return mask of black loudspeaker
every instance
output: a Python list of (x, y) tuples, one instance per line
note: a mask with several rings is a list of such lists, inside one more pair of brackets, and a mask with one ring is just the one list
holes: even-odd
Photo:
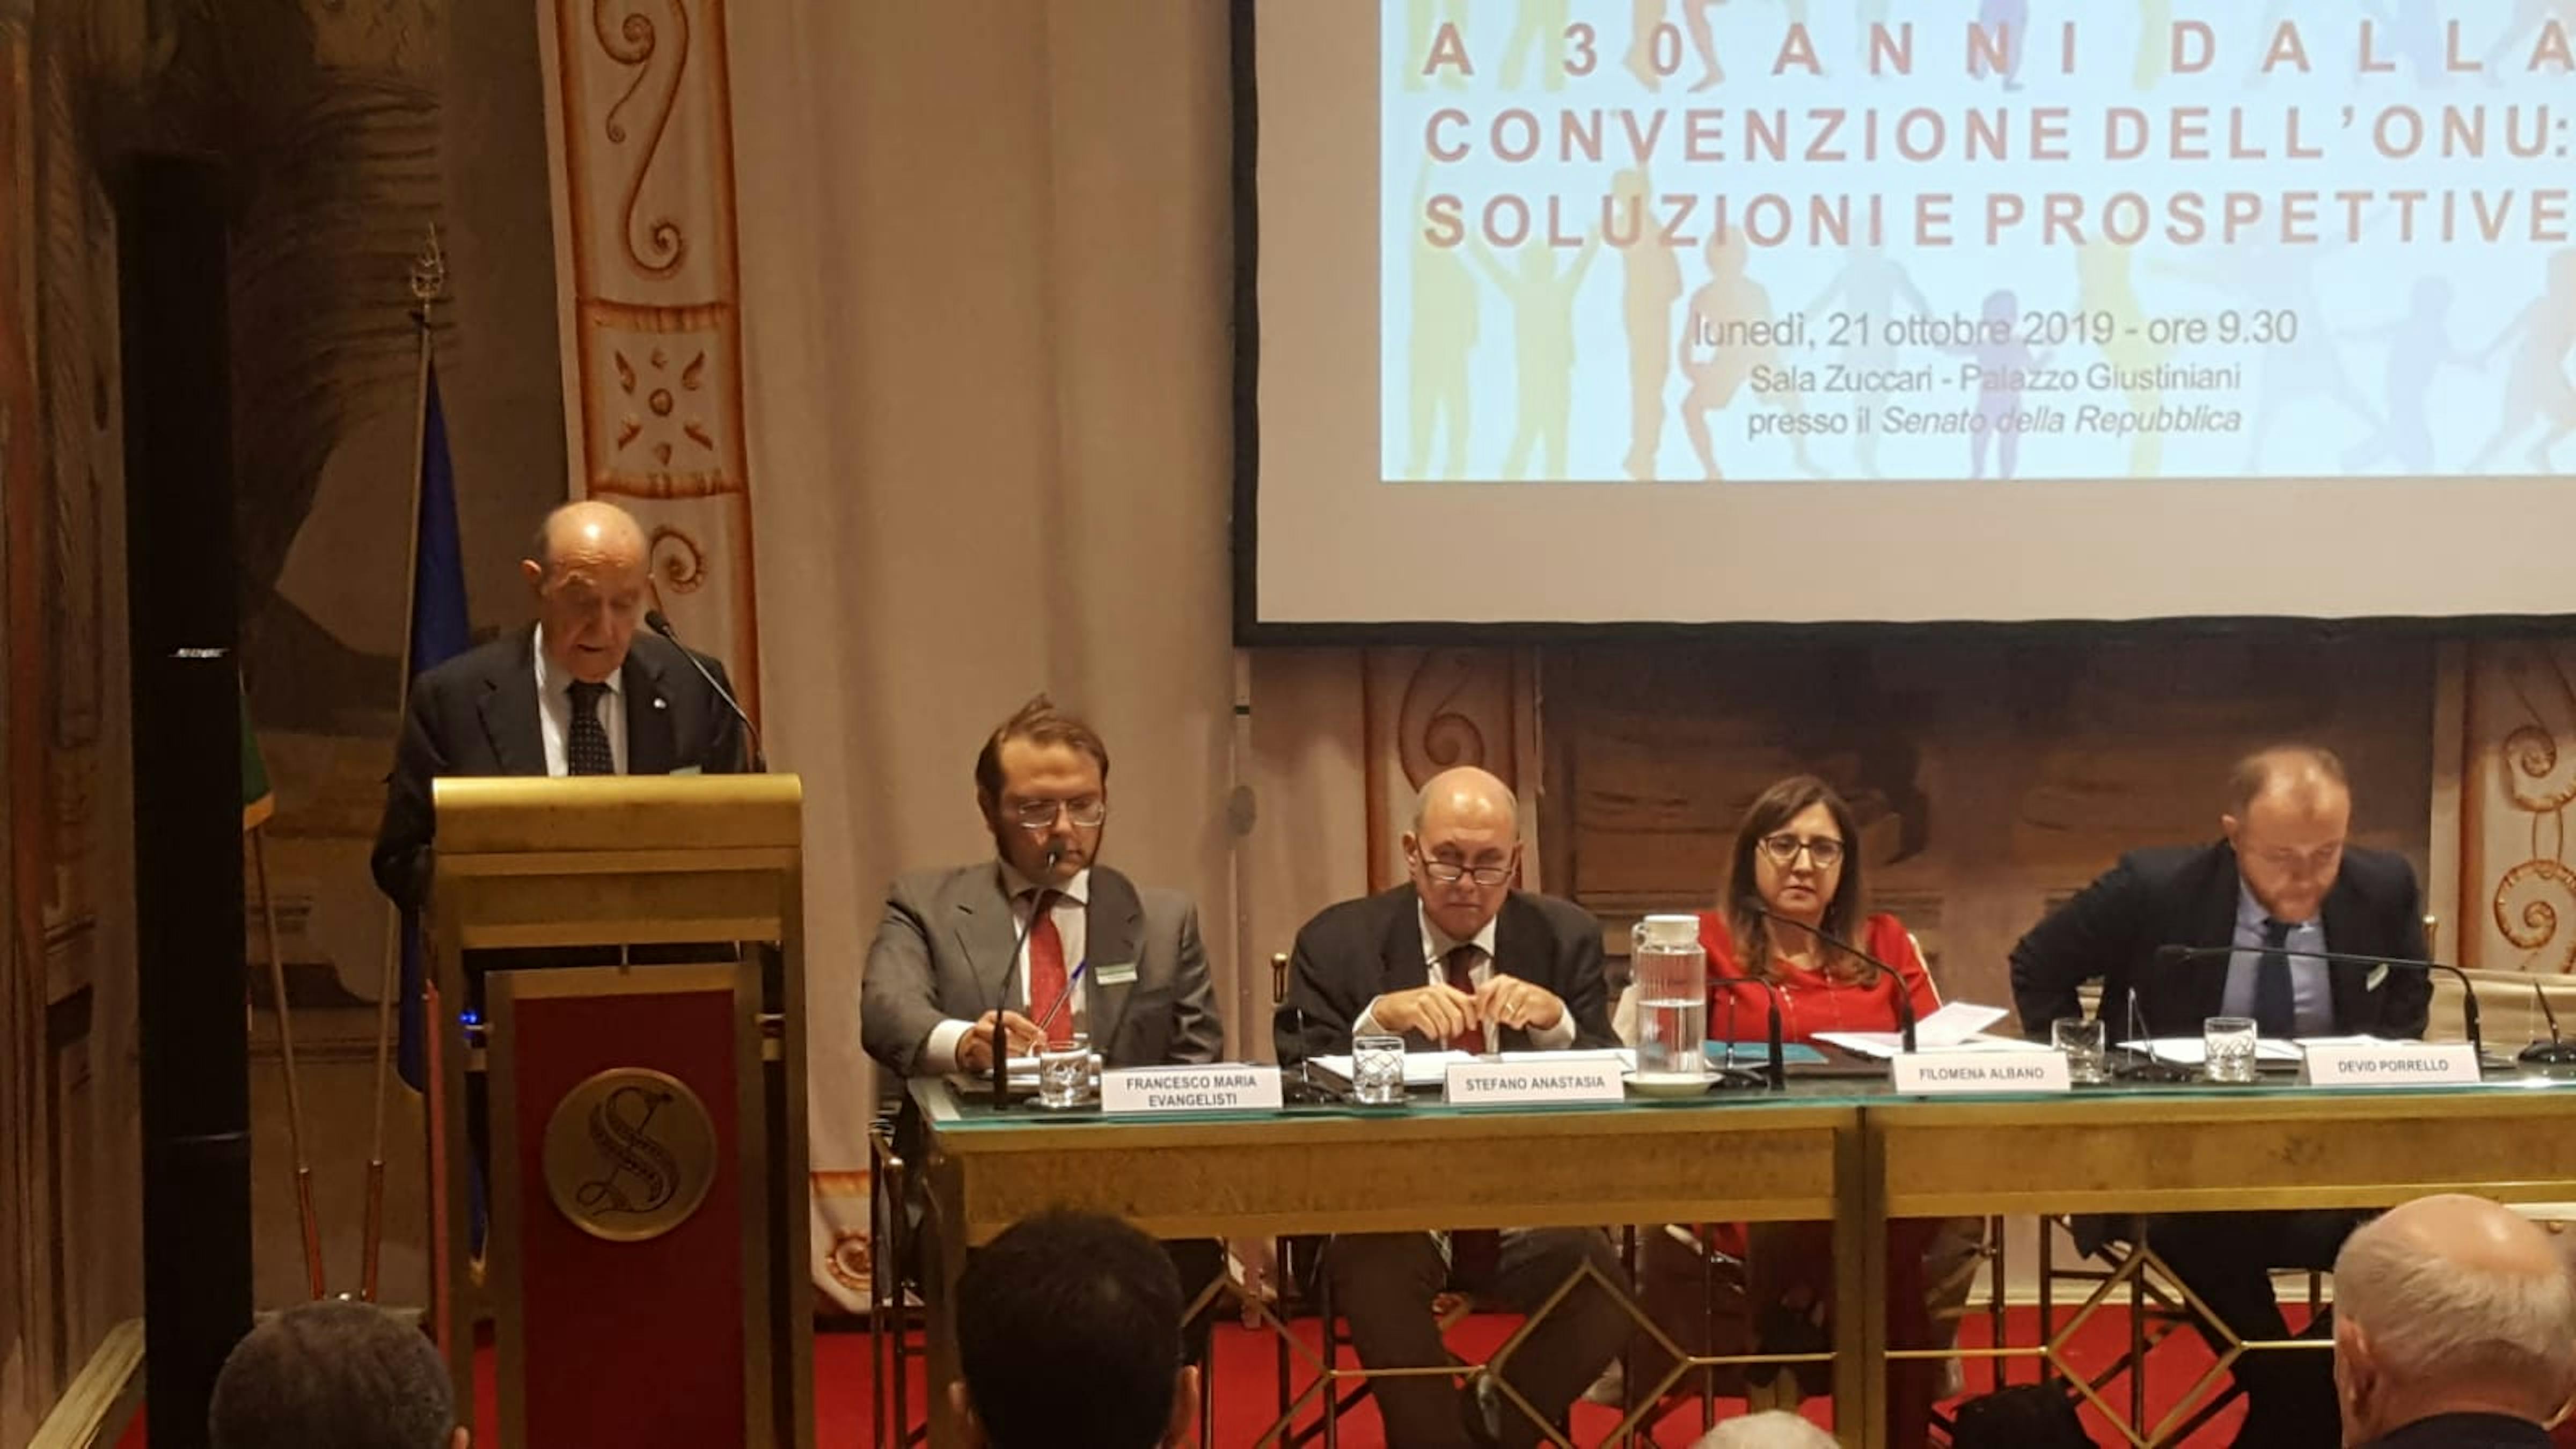
[(203, 158), (139, 155), (123, 171), (118, 225), (123, 378), (137, 942), (141, 1059), (146, 1397), (155, 1449), (198, 1449), (207, 1443), (207, 1408), (222, 1359), (251, 1325), (250, 1160), (239, 691), (227, 309), (226, 201), (222, 170)]

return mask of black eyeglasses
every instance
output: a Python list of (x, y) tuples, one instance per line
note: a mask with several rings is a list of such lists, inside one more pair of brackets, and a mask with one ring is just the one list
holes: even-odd
[(1436, 884), (1452, 885), (1463, 879), (1471, 879), (1479, 886), (1489, 888), (1506, 884), (1512, 879), (1516, 862), (1493, 865), (1473, 866), (1433, 858), (1423, 854), (1417, 849), (1414, 853), (1427, 878)]
[(1028, 801), (1013, 807), (1012, 816), (1023, 829), (1037, 831), (1052, 828), (1060, 814), (1076, 828), (1095, 828), (1105, 823), (1107, 808), (1104, 798), (1084, 797), (1067, 801)]
[(1818, 869), (1828, 869), (1840, 863), (1845, 853), (1845, 842), (1833, 837), (1799, 837), (1786, 831), (1763, 837), (1758, 843), (1763, 853), (1777, 865), (1785, 867), (1793, 864), (1803, 850)]

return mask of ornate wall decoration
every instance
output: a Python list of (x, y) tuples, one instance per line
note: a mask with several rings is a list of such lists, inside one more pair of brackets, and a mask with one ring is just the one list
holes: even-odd
[(1535, 884), (1539, 861), (1529, 787), (1535, 783), (1532, 678), (1520, 652), (1495, 648), (1383, 648), (1364, 651), (1362, 662), (1367, 744), (1366, 777), (1369, 800), (1369, 883), (1372, 890), (1393, 886), (1406, 875), (1397, 837), (1406, 829), (1420, 786), (1443, 769), (1471, 765), (1491, 771), (1524, 795), (1525, 881)]
[(2462, 789), (2460, 934), (2455, 939), (2464, 964), (2484, 968), (2556, 973), (2576, 972), (2576, 866), (2569, 861), (2568, 809), (2576, 802), (2576, 647), (2564, 640), (2480, 641), (2469, 648), (2465, 742), (2467, 757)]
[(552, 0), (546, 61), (550, 128), (558, 159), (555, 206), (570, 458), (574, 493), (614, 499), (637, 513), (651, 533), (658, 603), (691, 642), (723, 659), (747, 708), (760, 710), (755, 575), (743, 409), (740, 297), (724, 5), (718, 0)]

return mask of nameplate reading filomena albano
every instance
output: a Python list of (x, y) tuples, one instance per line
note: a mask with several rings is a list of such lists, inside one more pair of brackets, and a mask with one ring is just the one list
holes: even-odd
[(1613, 1102), (1625, 1100), (1621, 1062), (1614, 1057), (1593, 1059), (1504, 1061), (1480, 1061), (1450, 1065), (1446, 1070), (1444, 1099), (1449, 1105), (1470, 1106)]
[(1282, 1104), (1281, 1076), (1276, 1066), (1231, 1064), (1206, 1066), (1169, 1066), (1111, 1069), (1101, 1072), (1101, 1111), (1107, 1115), (1180, 1113), (1206, 1111), (1278, 1109)]
[(1892, 1059), (1892, 1085), (1898, 1093), (1929, 1095), (2070, 1091), (2072, 1086), (2065, 1054), (2044, 1048), (2031, 1050), (1900, 1053)]
[(2482, 1075), (2475, 1049), (2466, 1043), (2388, 1042), (2305, 1046), (2304, 1073), (2307, 1084), (2318, 1087), (2357, 1088), (2480, 1083)]

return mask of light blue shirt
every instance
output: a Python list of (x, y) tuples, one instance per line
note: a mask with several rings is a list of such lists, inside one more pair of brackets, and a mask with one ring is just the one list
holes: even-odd
[[(2269, 915), (2240, 880), (2239, 902), (2233, 937), (2234, 950), (2223, 997), (2224, 1014), (2249, 1018), (2255, 1017), (2260, 960), (2265, 951), (2265, 924)], [(2294, 1034), (2301, 1037), (2330, 1035), (2335, 1029), (2329, 963), (2293, 956), (2289, 959), (2288, 970), (2293, 992)], [(2313, 919), (2293, 924), (2281, 949), (2291, 952), (2329, 950), (2321, 922)]]

